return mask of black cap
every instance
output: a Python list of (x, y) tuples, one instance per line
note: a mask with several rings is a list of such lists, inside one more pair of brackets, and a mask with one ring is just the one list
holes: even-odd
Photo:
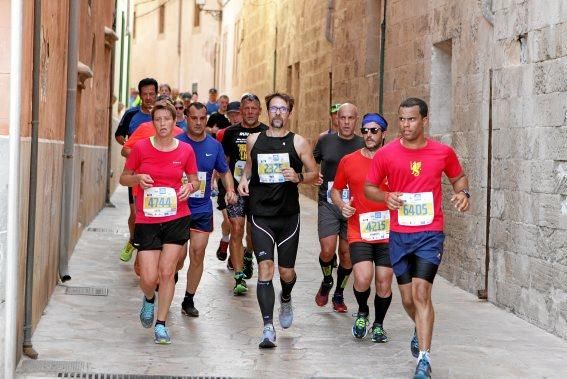
[(229, 103), (227, 108), (227, 112), (239, 112), (240, 110), (240, 102), (238, 101), (234, 101)]
[(184, 99), (191, 99), (192, 95), (188, 92), (185, 92), (181, 94), (181, 98)]
[(213, 87), (214, 88), (209, 89), (209, 92), (210, 94), (215, 93), (215, 94), (218, 93), (217, 89)]

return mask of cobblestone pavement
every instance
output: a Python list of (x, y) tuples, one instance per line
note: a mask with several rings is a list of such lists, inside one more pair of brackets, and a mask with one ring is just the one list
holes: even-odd
[[(71, 281), (57, 287), (33, 336), (33, 344), (39, 355), (38, 362), (23, 358), (17, 373), (22, 378), (56, 377), (57, 372), (80, 369), (94, 373), (189, 376), (288, 377), (411, 377), (416, 364), (408, 349), (413, 327), (402, 308), (397, 289), (385, 323), (391, 341), (385, 344), (373, 344), (370, 339), (356, 340), (351, 336), (352, 312), (356, 311), (351, 282), (345, 292), (349, 314), (337, 314), (328, 306), (320, 309), (313, 300), (321, 278), (317, 257), (319, 250), (316, 231), (316, 203), (302, 197), (301, 239), (297, 263), (298, 281), (293, 292), (295, 315), (293, 327), (284, 331), (276, 324), (278, 348), (266, 351), (257, 349), (262, 325), (255, 293), (256, 275), (249, 282), (249, 293), (243, 297), (232, 296), (232, 275), (214, 255), (220, 238), (220, 213), (215, 215), (216, 232), (211, 235), (202, 282), (194, 301), (201, 314), (198, 319), (181, 316), (180, 309), (186, 280), (182, 274), (178, 284), (168, 321), (173, 343), (168, 346), (154, 345), (152, 329), (142, 329), (138, 316), (142, 296), (131, 263), (121, 263), (118, 256), (125, 240), (128, 207), (125, 188), (119, 188), (112, 199), (117, 208), (105, 208), (84, 232), (70, 262)], [(463, 378), (470, 377), (565, 377), (567, 373), (567, 342), (453, 286), (442, 278), (437, 278), (433, 293), (436, 315), (432, 354), (433, 373), (435, 377)], [(66, 295), (66, 286), (108, 288), (108, 296)], [(279, 289), (279, 280), (275, 279), (276, 294)]]

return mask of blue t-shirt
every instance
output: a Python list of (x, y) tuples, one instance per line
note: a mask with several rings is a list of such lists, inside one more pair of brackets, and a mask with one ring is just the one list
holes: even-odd
[(187, 132), (187, 129), (188, 125), (186, 120), (182, 120), (180, 121), (176, 121), (176, 125), (180, 128)]
[(129, 125), (129, 135), (132, 135), (134, 132), (138, 127), (140, 125), (145, 122), (152, 121), (152, 117), (151, 114), (149, 114), (143, 113), (140, 109), (132, 118)]
[(189, 199), (189, 205), (191, 213), (213, 213), (211, 198), (211, 181), (213, 170), (223, 174), (229, 170), (221, 144), (207, 134), (205, 139), (201, 141), (195, 141), (190, 138), (184, 133), (174, 137), (181, 141), (189, 144), (193, 148), (195, 155), (200, 176), (206, 175), (206, 182), (204, 188), (204, 197), (201, 193), (204, 187), (202, 182), (200, 191), (193, 193)]
[(215, 103), (207, 102), (206, 105), (207, 115), (210, 115), (216, 112), (218, 112), (219, 107), (218, 103), (214, 102)]

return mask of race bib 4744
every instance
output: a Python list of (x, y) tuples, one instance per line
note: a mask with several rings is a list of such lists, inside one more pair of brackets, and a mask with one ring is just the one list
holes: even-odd
[(143, 207), (143, 212), (146, 217), (163, 217), (175, 215), (177, 212), (177, 195), (174, 189), (169, 187), (153, 187), (144, 190)]

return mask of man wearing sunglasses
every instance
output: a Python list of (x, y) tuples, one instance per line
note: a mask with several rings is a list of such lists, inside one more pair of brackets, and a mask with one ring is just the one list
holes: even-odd
[(331, 197), (331, 190), (339, 162), (346, 155), (364, 147), (363, 138), (354, 134), (358, 118), (358, 109), (352, 104), (346, 103), (341, 105), (338, 111), (338, 117), (339, 127), (337, 133), (328, 134), (321, 137), (316, 144), (314, 151), (315, 160), (321, 165), (321, 177), (319, 181), (318, 222), (318, 232), (321, 249), (319, 261), (323, 275), (323, 280), (315, 297), (316, 304), (321, 307), (328, 303), (329, 294), (334, 284), (333, 275), (333, 260), (337, 246), (337, 237), (339, 237), (339, 266), (337, 270), (337, 284), (332, 300), (334, 312), (347, 313), (347, 308), (342, 295), (352, 269), (348, 247), (347, 236), (347, 222), (337, 206), (333, 204)]
[[(249, 135), (267, 130), (267, 126), (259, 121), (260, 110), (260, 99), (254, 94), (245, 94), (241, 99), (240, 111), (242, 116), (242, 122), (227, 128), (223, 138), (222, 144), (236, 187), (241, 179), (247, 158), (246, 141)], [(245, 250), (242, 242), (244, 234), (246, 218), (249, 212), (247, 199), (239, 195), (236, 204), (227, 204), (227, 212), (231, 224), (229, 245), (230, 249), (230, 260), (234, 269), (235, 284), (233, 290), (234, 295), (244, 295), (247, 291), (245, 279), (251, 278), (253, 273), (252, 240), (249, 232), (247, 232), (247, 249)]]
[(291, 326), (293, 319), (291, 292), (296, 281), (296, 274), (294, 268), (298, 249), (300, 225), (300, 210), (298, 185), (302, 183), (315, 183), (318, 179), (318, 172), (309, 143), (303, 137), (289, 131), (289, 121), (295, 99), (284, 93), (274, 93), (266, 97), (266, 102), (270, 127), (267, 131), (251, 135), (247, 138), (247, 149), (248, 157), (238, 189), (241, 196), (249, 196), (250, 212), (254, 250), (258, 264), (257, 296), (264, 324), (263, 332), (259, 348), (270, 348), (275, 347), (276, 336), (273, 324), (273, 312), (275, 297), (273, 282), (275, 247), (277, 246), (279, 276), (282, 289), (279, 296), (280, 305), (279, 320), (281, 326), (285, 329)]
[[(367, 303), (371, 291), (370, 287), (374, 276), (376, 292), (374, 299), (375, 320), (371, 328), (372, 342), (383, 343), (389, 340), (383, 327), (384, 319), (392, 299), (391, 285), (393, 275), (390, 261), (388, 245), (389, 227), (389, 212), (385, 203), (370, 201), (364, 196), (364, 189), (366, 177), (374, 156), (383, 143), (384, 135), (388, 124), (382, 116), (376, 113), (368, 113), (363, 117), (361, 131), (364, 141), (364, 148), (343, 157), (338, 166), (331, 194), (333, 202), (340, 209), (343, 216), (348, 219), (348, 239), (351, 261), (353, 265), (354, 282), (353, 289), (358, 305), (358, 312), (352, 331), (353, 337), (361, 339), (367, 335), (369, 322), (369, 308)], [(350, 194), (350, 199), (345, 203), (342, 198), (342, 191), (348, 187)], [(388, 187), (383, 183), (380, 188), (387, 191)]]
[[(398, 125), (401, 138), (393, 141), (379, 151), (374, 158), (366, 179), (365, 194), (369, 200), (386, 203), (390, 211), (391, 225), (389, 244), (391, 263), (396, 276), (404, 308), (416, 326), (410, 345), (411, 353), (418, 360), (414, 378), (430, 378), (431, 368), (429, 354), (431, 344), (434, 320), (434, 311), (431, 299), (432, 285), (442, 258), (444, 238), (444, 220), (442, 206), (443, 193), (441, 183), (443, 172), (448, 177), (454, 192), (450, 200), (459, 212), (468, 211), (469, 205), (468, 181), (453, 148), (426, 137), (425, 130), (428, 124), (428, 105), (420, 98), (408, 98), (401, 103), (398, 110)], [(387, 177), (389, 191), (384, 191), (380, 186)]]

